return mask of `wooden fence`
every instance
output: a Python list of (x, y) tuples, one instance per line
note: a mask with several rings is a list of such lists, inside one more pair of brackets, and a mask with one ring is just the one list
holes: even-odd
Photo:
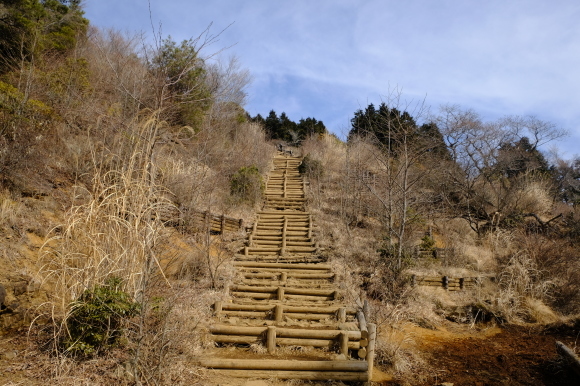
[(411, 285), (414, 286), (420, 285), (425, 286), (441, 287), (447, 290), (454, 291), (462, 290), (472, 288), (481, 283), (482, 279), (481, 277), (476, 277), (454, 278), (446, 276), (423, 276), (411, 275)]
[(236, 232), (242, 230), (243, 226), (243, 220), (227, 217), (228, 216), (214, 214), (208, 211), (200, 211), (188, 208), (181, 210), (175, 206), (170, 210), (166, 210), (159, 213), (160, 219), (165, 223), (172, 226), (180, 226), (193, 229), (199, 231), (204, 231), (208, 230), (213, 233), (222, 234), (226, 232)]
[(444, 248), (424, 249), (420, 249), (418, 246), (415, 250), (415, 255), (420, 258), (429, 258), (444, 259), (448, 257), (448, 249)]
[(208, 229), (212, 232), (222, 234), (225, 232), (234, 232), (242, 230), (243, 226), (243, 220), (227, 217), (223, 215), (219, 215), (213, 214), (207, 211), (203, 212), (199, 211), (191, 210), (188, 213), (188, 225), (196, 229), (203, 230)]

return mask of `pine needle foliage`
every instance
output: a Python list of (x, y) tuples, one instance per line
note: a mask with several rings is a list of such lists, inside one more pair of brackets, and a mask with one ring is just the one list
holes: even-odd
[(115, 277), (110, 277), (103, 285), (99, 285), (85, 291), (76, 301), (71, 304), (71, 311), (67, 321), (68, 336), (63, 341), (63, 348), (74, 355), (85, 356), (96, 354), (120, 343), (123, 334), (123, 330), (129, 318), (137, 315), (140, 311), (140, 304), (133, 301), (127, 293), (121, 290), (122, 279)]

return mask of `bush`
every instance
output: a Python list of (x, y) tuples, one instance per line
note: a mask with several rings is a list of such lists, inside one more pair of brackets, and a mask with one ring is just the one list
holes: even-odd
[(323, 173), (323, 169), (321, 161), (312, 158), (308, 153), (303, 159), (301, 163), (298, 168), (299, 173), (312, 177), (322, 177)]
[(140, 305), (130, 299), (128, 294), (120, 289), (121, 282), (119, 278), (111, 277), (101, 286), (96, 286), (91, 290), (87, 290), (71, 305), (72, 309), (66, 322), (68, 337), (64, 340), (63, 345), (66, 350), (76, 355), (89, 355), (96, 354), (100, 351), (105, 350), (118, 343), (123, 333), (123, 327), (128, 319), (138, 314), (140, 310)]
[(258, 200), (265, 189), (265, 185), (258, 169), (256, 166), (252, 165), (252, 166), (240, 168), (231, 178), (230, 183), (230, 194), (242, 201), (246, 201), (253, 204)]

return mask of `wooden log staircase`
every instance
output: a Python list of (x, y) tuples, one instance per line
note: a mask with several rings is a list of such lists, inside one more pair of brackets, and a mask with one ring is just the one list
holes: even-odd
[[(215, 303), (215, 315), (208, 329), (217, 347), (198, 361), (201, 365), (228, 377), (279, 379), (332, 380), (368, 382), (372, 374), (376, 328), (372, 323), (367, 325), (364, 311), (344, 303), (330, 265), (319, 256), (316, 240), (316, 227), (306, 207), (305, 182), (297, 170), (302, 159), (279, 153), (274, 159), (274, 168), (267, 180), (263, 210), (258, 213), (245, 247), (235, 256), (234, 265), (237, 271), (237, 280), (229, 289), (229, 300)], [(229, 344), (242, 346), (237, 350), (228, 350)]]

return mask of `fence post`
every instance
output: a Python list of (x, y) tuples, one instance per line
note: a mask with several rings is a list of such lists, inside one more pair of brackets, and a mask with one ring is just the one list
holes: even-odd
[(444, 289), (448, 290), (449, 278), (446, 276), (444, 276), (443, 279), (443, 285)]
[(374, 366), (375, 349), (376, 345), (376, 339), (377, 331), (376, 324), (372, 323), (369, 323), (368, 326), (369, 339), (369, 343), (367, 349), (367, 355), (366, 360), (368, 364), (368, 381), (370, 382), (372, 378), (372, 374)]
[(276, 327), (274, 326), (268, 326), (267, 331), (267, 347), (268, 353), (273, 354), (276, 350)]
[(275, 306), (275, 321), (278, 322), (282, 322), (283, 320), (283, 306), (279, 304)]
[(345, 323), (346, 321), (346, 316), (347, 312), (346, 311), (346, 307), (340, 307), (338, 311), (338, 321), (341, 323)]

